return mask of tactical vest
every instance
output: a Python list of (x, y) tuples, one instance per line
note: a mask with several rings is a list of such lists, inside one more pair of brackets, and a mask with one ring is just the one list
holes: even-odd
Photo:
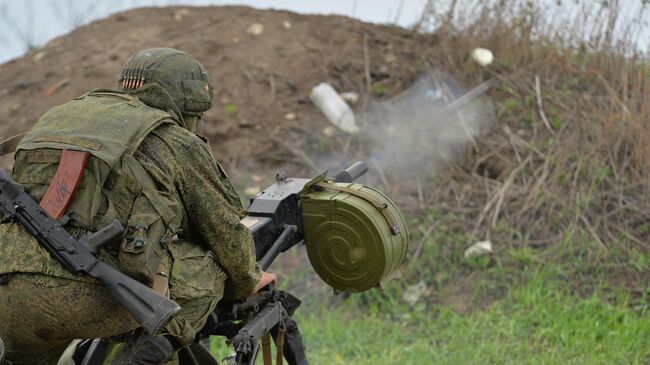
[(127, 274), (146, 283), (151, 283), (167, 244), (180, 226), (182, 209), (172, 192), (158, 191), (154, 181), (133, 155), (141, 143), (150, 132), (163, 123), (177, 123), (177, 119), (165, 111), (149, 107), (133, 96), (110, 90), (97, 90), (52, 109), (42, 116), (34, 127), (18, 145), (13, 175), (16, 180), (26, 186), (33, 198), (41, 200), (57, 170), (63, 150), (85, 151), (91, 154), (83, 174), (83, 178), (72, 203), (66, 213), (71, 219), (66, 226), (71, 232), (81, 234), (96, 231), (114, 219), (120, 220), (127, 228), (127, 233), (119, 246), (106, 248), (118, 262), (118, 267)]

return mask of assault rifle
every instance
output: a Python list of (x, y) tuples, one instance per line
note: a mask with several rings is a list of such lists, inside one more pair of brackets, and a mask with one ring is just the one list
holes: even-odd
[(153, 290), (97, 259), (95, 255), (102, 246), (122, 236), (125, 228), (117, 220), (91, 235), (78, 240), (63, 228), (62, 222), (53, 219), (29, 196), (22, 185), (16, 182), (4, 171), (0, 170), (0, 211), (11, 217), (23, 225), (51, 255), (68, 270), (74, 273), (85, 274), (95, 278), (107, 288), (112, 295), (134, 318), (149, 333), (157, 333), (180, 308), (175, 302), (162, 296)]

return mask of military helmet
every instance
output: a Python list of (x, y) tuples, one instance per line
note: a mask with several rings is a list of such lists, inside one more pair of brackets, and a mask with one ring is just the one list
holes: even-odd
[(198, 116), (212, 107), (213, 89), (206, 70), (203, 65), (190, 55), (179, 50), (168, 48), (152, 48), (137, 52), (129, 61), (123, 69), (119, 81), (122, 88), (127, 91), (134, 90), (148, 84), (155, 83), (159, 85), (169, 94), (179, 111), (185, 116)]

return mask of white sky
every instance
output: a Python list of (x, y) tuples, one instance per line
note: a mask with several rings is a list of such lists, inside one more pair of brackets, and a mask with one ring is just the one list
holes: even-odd
[[(427, 0), (241, 0), (237, 1), (219, 0), (0, 0), (0, 63), (21, 56), (26, 50), (28, 45), (41, 46), (51, 39), (66, 33), (78, 26), (114, 13), (136, 7), (149, 6), (190, 5), (221, 5), (232, 4), (247, 5), (259, 8), (270, 8), (290, 10), (302, 13), (335, 14), (345, 15), (376, 23), (395, 23), (407, 27), (417, 22)], [(564, 19), (554, 19), (559, 27), (570, 22), (571, 12), (576, 10), (576, 3), (599, 4), (603, 0), (531, 0), (554, 9), (548, 12), (555, 15), (564, 14)], [(642, 0), (619, 0), (624, 7), (621, 24), (626, 24), (640, 11)], [(639, 37), (638, 47), (643, 50), (647, 50), (650, 37), (647, 23)], [(444, 8), (451, 0), (437, 0), (436, 4)], [(650, 17), (645, 14), (643, 21), (650, 22)], [(496, 0), (464, 0), (480, 2)]]

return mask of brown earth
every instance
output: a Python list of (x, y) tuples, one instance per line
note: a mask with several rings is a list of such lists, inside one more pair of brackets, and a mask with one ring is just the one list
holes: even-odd
[[(144, 8), (118, 14), (82, 27), (0, 67), (0, 138), (28, 130), (47, 109), (95, 88), (113, 87), (122, 67), (133, 53), (144, 48), (164, 46), (180, 49), (193, 55), (207, 67), (215, 87), (215, 106), (207, 113), (204, 132), (210, 140), (216, 157), (236, 176), (273, 174), (273, 170), (259, 168), (271, 162), (289, 161), (287, 168), (297, 173), (307, 171), (302, 168), (311, 163), (303, 151), (310, 136), (318, 136), (327, 123), (324, 117), (310, 102), (308, 96), (312, 87), (323, 81), (329, 82), (338, 90), (365, 93), (364, 64), (364, 35), (366, 35), (370, 70), (373, 82), (387, 85), (390, 94), (398, 91), (413, 78), (417, 70), (414, 66), (418, 57), (417, 45), (428, 40), (402, 28), (367, 24), (340, 16), (307, 16), (284, 11), (261, 11), (246, 7), (205, 7), (201, 8)], [(263, 31), (259, 36), (246, 31), (254, 23), (263, 24)], [(11, 162), (5, 157), (4, 167)], [(309, 170), (323, 167), (307, 166)]]
[[(650, 81), (643, 60), (600, 49), (566, 47), (533, 31), (537, 17), (507, 12), (508, 1), (500, 3), (461, 31), (453, 18), (435, 34), (422, 34), (396, 27), (368, 24), (344, 17), (303, 15), (282, 11), (261, 11), (245, 7), (147, 8), (126, 12), (92, 23), (0, 67), (0, 139), (26, 130), (49, 108), (95, 88), (113, 86), (123, 64), (137, 49), (164, 46), (188, 51), (207, 66), (216, 89), (215, 107), (207, 113), (205, 130), (217, 159), (223, 162), (238, 187), (267, 185), (278, 168), (299, 176), (324, 169), (312, 158), (325, 138), (330, 149), (346, 149), (351, 139), (339, 133), (327, 138), (328, 123), (307, 97), (313, 86), (326, 80), (340, 91), (358, 91), (362, 97), (357, 110), (370, 98), (388, 98), (411, 84), (418, 74), (432, 66), (440, 67), (469, 87), (491, 78), (498, 82), (488, 95), (494, 100), (498, 124), (467, 149), (465, 158), (449, 164), (442, 175), (419, 184), (397, 178), (381, 186), (420, 221), (409, 259), (428, 260), (410, 271), (404, 280), (411, 285), (421, 280), (438, 289), (437, 299), (464, 301), (473, 288), (462, 289), (465, 278), (482, 273), (463, 264), (463, 249), (477, 240), (492, 239), (496, 251), (490, 265), (525, 268), (529, 262), (559, 263), (580, 292), (587, 292), (602, 281), (637, 294), (650, 291), (650, 188), (650, 148), (646, 141), (650, 135)], [(468, 61), (468, 54), (476, 45), (492, 49), (498, 58), (490, 68), (482, 69)], [(254, 22), (264, 25), (261, 34), (246, 32)], [(515, 283), (516, 275), (507, 280), (498, 277), (499, 288)], [(0, 160), (5, 167), (11, 164), (11, 157)], [(368, 64), (364, 60), (364, 47), (368, 47)]]
[[(151, 47), (168, 47), (180, 49), (194, 56), (206, 66), (215, 87), (215, 105), (205, 116), (204, 134), (208, 137), (216, 158), (223, 164), (241, 193), (249, 186), (262, 188), (272, 183), (276, 172), (282, 168), (295, 176), (307, 176), (333, 166), (320, 166), (309, 156), (322, 139), (326, 137), (334, 148), (342, 148), (348, 139), (344, 134), (335, 131), (309, 99), (311, 88), (322, 82), (330, 82), (338, 91), (357, 91), (363, 100), (378, 84), (385, 99), (409, 85), (422, 67), (425, 48), (419, 45), (432, 42), (430, 38), (398, 27), (367, 24), (341, 16), (302, 15), (284, 11), (262, 11), (247, 7), (227, 6), (223, 7), (200, 7), (142, 8), (114, 15), (79, 28), (17, 59), (0, 66), (0, 140), (28, 130), (46, 110), (96, 88), (114, 87), (122, 67), (136, 51)], [(295, 270), (307, 258), (301, 251), (299, 262), (294, 255), (285, 255), (282, 269)], [(9, 168), (13, 161), (13, 155), (0, 157), (0, 167)], [(248, 31), (252, 24), (262, 24), (261, 35)], [(368, 66), (372, 84), (369, 90), (365, 74)], [(309, 281), (311, 286), (320, 284), (312, 274)], [(335, 134), (324, 137), (322, 132), (326, 128)], [(364, 59), (364, 46), (368, 52), (368, 64)], [(340, 167), (347, 162), (334, 163)]]

